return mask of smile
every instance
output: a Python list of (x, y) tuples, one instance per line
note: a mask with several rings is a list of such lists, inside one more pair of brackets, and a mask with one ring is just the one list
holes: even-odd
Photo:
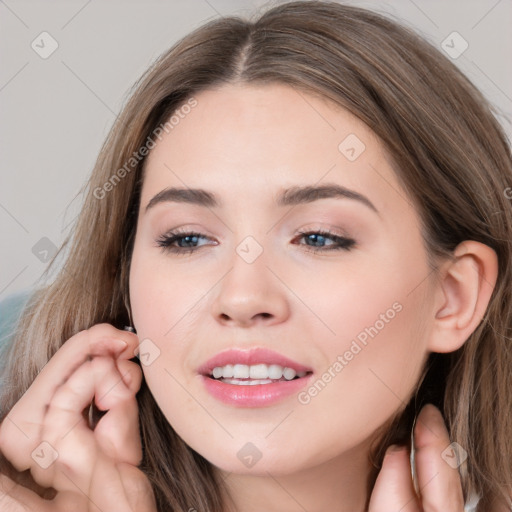
[(303, 377), (308, 373), (304, 371), (297, 372), (295, 369), (274, 364), (269, 365), (265, 364), (248, 365), (240, 364), (229, 364), (224, 366), (218, 366), (213, 368), (211, 376), (215, 379), (225, 383), (237, 385), (248, 385), (269, 384), (280, 381), (288, 381)]

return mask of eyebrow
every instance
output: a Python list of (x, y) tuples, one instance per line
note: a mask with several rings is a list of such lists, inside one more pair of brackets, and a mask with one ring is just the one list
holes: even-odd
[[(352, 199), (360, 202), (378, 214), (378, 210), (367, 197), (357, 192), (337, 184), (326, 184), (319, 186), (299, 186), (288, 188), (281, 192), (277, 198), (276, 203), (278, 207), (293, 206), (301, 204), (310, 203), (318, 200), (331, 198), (340, 199)], [(146, 212), (158, 204), (166, 202), (172, 202), (185, 203), (210, 208), (219, 208), (222, 204), (215, 194), (207, 190), (194, 188), (166, 188), (158, 193), (150, 200), (145, 209)]]

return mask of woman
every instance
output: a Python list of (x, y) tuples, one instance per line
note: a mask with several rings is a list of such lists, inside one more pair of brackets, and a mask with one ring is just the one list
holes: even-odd
[(33, 296), (8, 359), (0, 436), (5, 504), (37, 510), (135, 510), (159, 511), (354, 510), (460, 511), (477, 495), (477, 511), (510, 510), (512, 492), (511, 447), (511, 269), (512, 216), (508, 192), (512, 179), (510, 148), (485, 99), (445, 57), (410, 31), (370, 11), (328, 2), (293, 2), (273, 8), (252, 23), (235, 18), (215, 20), (193, 32), (160, 57), (140, 82), (105, 142), (88, 185), (88, 192), (64, 265), (54, 282)]

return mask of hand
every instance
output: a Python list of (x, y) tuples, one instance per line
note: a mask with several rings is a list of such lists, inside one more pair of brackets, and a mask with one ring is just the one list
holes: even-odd
[(403, 512), (436, 512), (440, 510), (444, 512), (464, 512), (464, 501), (459, 471), (451, 466), (441, 457), (441, 453), (450, 445), (449, 435), (442, 416), (439, 410), (431, 404), (427, 404), (422, 409), (417, 419), (414, 434), (416, 471), (420, 497), (415, 493), (411, 476), (411, 468), (408, 453), (406, 447), (390, 446), (385, 455), (382, 468), (377, 478), (370, 500), (369, 512), (388, 512), (392, 510), (399, 510)]
[[(36, 483), (43, 487), (56, 489), (57, 493), (53, 500), (43, 500), (37, 493), (15, 484), (3, 474), (0, 479), (0, 504), (10, 503), (12, 510), (100, 512), (104, 510), (153, 512), (156, 508), (150, 484), (145, 476), (137, 467), (142, 457), (138, 418), (138, 409), (135, 395), (140, 387), (142, 374), (139, 366), (130, 361), (138, 344), (137, 335), (119, 330), (107, 324), (98, 324), (73, 336), (62, 346), (41, 371), (28, 390), (13, 407), (0, 426), (0, 450), (19, 472), (29, 469)], [(100, 410), (107, 411), (92, 431), (86, 413), (93, 399)]]

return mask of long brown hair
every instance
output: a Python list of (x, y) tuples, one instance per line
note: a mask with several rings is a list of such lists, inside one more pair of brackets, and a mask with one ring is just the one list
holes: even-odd
[[(142, 76), (103, 145), (87, 187), (82, 211), (71, 237), (64, 243), (68, 255), (54, 279), (32, 295), (9, 354), (1, 404), (2, 418), (26, 390), (45, 363), (71, 335), (102, 321), (121, 328), (129, 323), (128, 275), (145, 159), (133, 157), (176, 110), (201, 90), (228, 83), (287, 84), (299, 91), (330, 99), (362, 120), (376, 133), (391, 156), (398, 179), (421, 214), (423, 237), (434, 271), (437, 258), (449, 257), (454, 248), (464, 240), (477, 240), (495, 249), (499, 260), (498, 280), (482, 322), (460, 350), (450, 354), (431, 354), (422, 377), (408, 404), (387, 428), (370, 455), (376, 469), (367, 485), (370, 493), (388, 444), (407, 442), (414, 417), (425, 402), (435, 403), (445, 415), (451, 438), (469, 453), (468, 463), (461, 467), (464, 495), (473, 489), (481, 495), (478, 511), (486, 510), (499, 499), (509, 500), (512, 493), (512, 276), (511, 271), (512, 211), (506, 192), (512, 184), (512, 165), (509, 144), (486, 99), (445, 56), (410, 30), (374, 12), (333, 2), (299, 1), (276, 6), (252, 21), (227, 16), (210, 22), (192, 32), (159, 57), (152, 67)], [(159, 510), (217, 512), (228, 507), (216, 469), (178, 437), (163, 415), (144, 382), (138, 396), (144, 457), (141, 465), (153, 486)]]

